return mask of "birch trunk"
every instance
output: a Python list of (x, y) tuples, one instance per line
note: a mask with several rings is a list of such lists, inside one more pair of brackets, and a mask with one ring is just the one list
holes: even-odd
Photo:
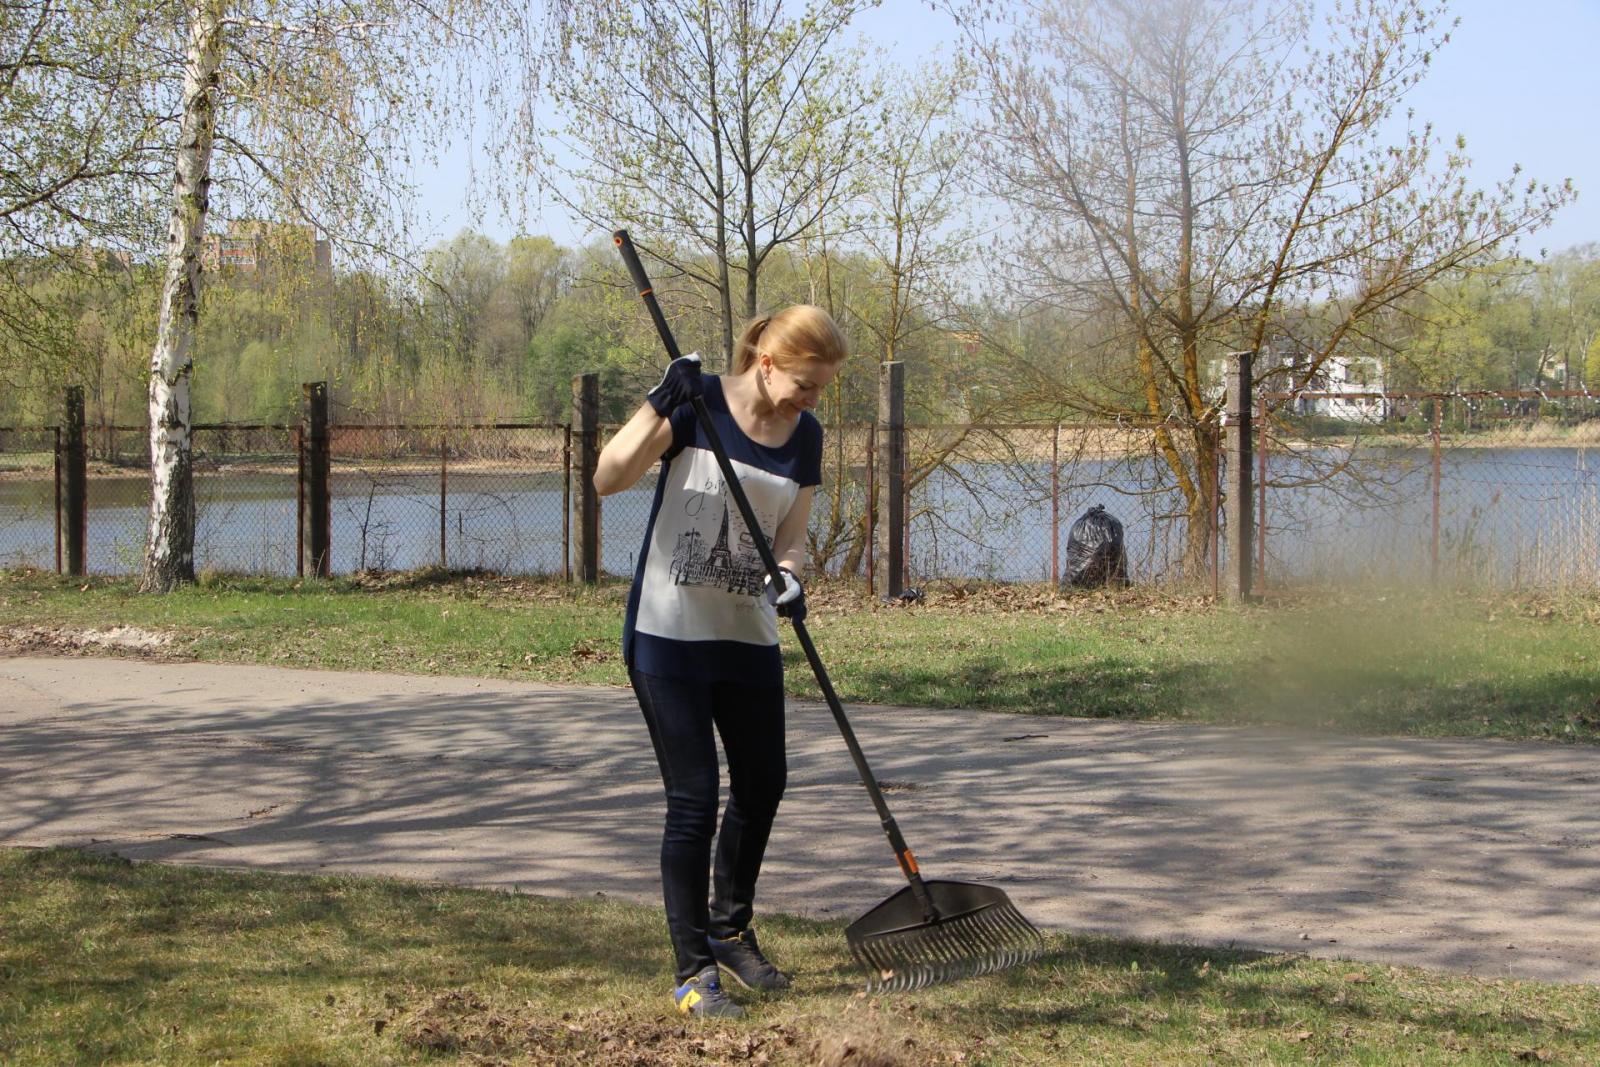
[(150, 366), (149, 415), (151, 470), (151, 505), (147, 546), (141, 590), (162, 593), (194, 580), (195, 503), (192, 472), (190, 381), (197, 320), (201, 265), (200, 245), (208, 204), (210, 166), (215, 128), (215, 92), (220, 61), (225, 0), (192, 0), (187, 11), (189, 25), (185, 53), (181, 120), (168, 239), (167, 264), (160, 306), (158, 335)]

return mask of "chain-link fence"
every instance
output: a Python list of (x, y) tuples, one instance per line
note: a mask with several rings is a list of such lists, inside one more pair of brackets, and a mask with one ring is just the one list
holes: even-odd
[(59, 508), (55, 461), (58, 435), (54, 427), (0, 427), (0, 566), (48, 569), (58, 567), (56, 519)]
[(565, 427), (545, 425), (467, 426), (357, 425), (331, 428), (332, 570), (336, 573), (411, 569), (429, 565), (517, 574), (562, 574), (569, 556), (570, 442)]
[[(1316, 581), (1437, 580), (1566, 588), (1600, 586), (1600, 404), (1586, 398), (1528, 405), (1523, 398), (1409, 398), (1341, 419), (1280, 406), (1256, 422), (1258, 588)], [(1189, 544), (1189, 504), (1148, 428), (1106, 423), (906, 427), (905, 445), (906, 582), (958, 579), (1046, 582), (1063, 580), (1071, 524), (1093, 504), (1104, 505), (1124, 526), (1129, 575), (1136, 583), (1201, 578), (1219, 553)], [(430, 565), (528, 575), (571, 575), (574, 558), (576, 444), (562, 425), (424, 426), (335, 425), (330, 431), (331, 571), (337, 573), (407, 569)], [(297, 426), (204, 425), (194, 429), (198, 569), (295, 575), (303, 558), (305, 441)], [(831, 574), (884, 581), (886, 530), (867, 502), (881, 496), (885, 429), (869, 424), (827, 427), (822, 481), (809, 525), (813, 562)], [(132, 573), (142, 561), (148, 509), (148, 460), (145, 428), (90, 428), (85, 435), (89, 453), (87, 567), (96, 573)], [(47, 428), (0, 429), (0, 565), (58, 567), (57, 431)], [(633, 574), (656, 487), (653, 472), (627, 491), (603, 499), (599, 524), (601, 570), (616, 576)]]
[(1335, 419), (1306, 412), (1269, 418), (1260, 433), (1259, 571), (1269, 584), (1314, 580), (1388, 582), (1420, 579), (1499, 587), (1592, 588), (1600, 585), (1600, 398), (1482, 394), (1443, 396), (1393, 394), (1380, 398), (1364, 416)]

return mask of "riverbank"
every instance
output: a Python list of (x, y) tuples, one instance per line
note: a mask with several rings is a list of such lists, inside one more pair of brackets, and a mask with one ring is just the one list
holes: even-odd
[[(884, 605), (855, 584), (814, 580), (808, 587), (813, 635), (840, 695), (847, 703), (906, 704), (1158, 722), (1269, 723), (1355, 733), (1600, 742), (1600, 596), (1484, 597), (1391, 590), (1385, 595), (1322, 589), (1244, 609), (1164, 591), (1063, 594), (1047, 586), (939, 583), (914, 605)], [(627, 584), (592, 587), (429, 571), (318, 582), (207, 575), (202, 583), (164, 598), (138, 595), (133, 579), (69, 579), (38, 571), (0, 572), (0, 651), (155, 656), (208, 661), (626, 685), (618, 644)], [(787, 684), (796, 697), (820, 697), (805, 661), (786, 638)]]

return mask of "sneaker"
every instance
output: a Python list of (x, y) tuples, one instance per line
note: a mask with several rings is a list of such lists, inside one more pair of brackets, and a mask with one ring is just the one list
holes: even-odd
[(790, 977), (776, 968), (763, 954), (752, 930), (746, 929), (734, 938), (723, 940), (712, 938), (710, 942), (713, 956), (745, 988), (756, 990), (782, 990), (791, 987)]
[(745, 1013), (744, 1009), (728, 997), (720, 984), (718, 968), (714, 966), (705, 969), (699, 974), (687, 980), (674, 991), (673, 998), (679, 1013), (706, 1018), (742, 1018)]

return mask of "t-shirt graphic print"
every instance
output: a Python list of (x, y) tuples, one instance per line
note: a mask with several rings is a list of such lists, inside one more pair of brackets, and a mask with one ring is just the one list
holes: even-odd
[(750, 532), (725, 486), (722, 473), (689, 404), (672, 413), (674, 442), (662, 462), (644, 546), (630, 598), (623, 648), (628, 665), (650, 675), (708, 680), (781, 681), (776, 614), (762, 595), (766, 574), (754, 538), (761, 535), (771, 541), (802, 487), (820, 482), (821, 430), (814, 417), (804, 413), (788, 443), (774, 448), (748, 439), (728, 411), (719, 378), (706, 378), (706, 404), (761, 529)]

